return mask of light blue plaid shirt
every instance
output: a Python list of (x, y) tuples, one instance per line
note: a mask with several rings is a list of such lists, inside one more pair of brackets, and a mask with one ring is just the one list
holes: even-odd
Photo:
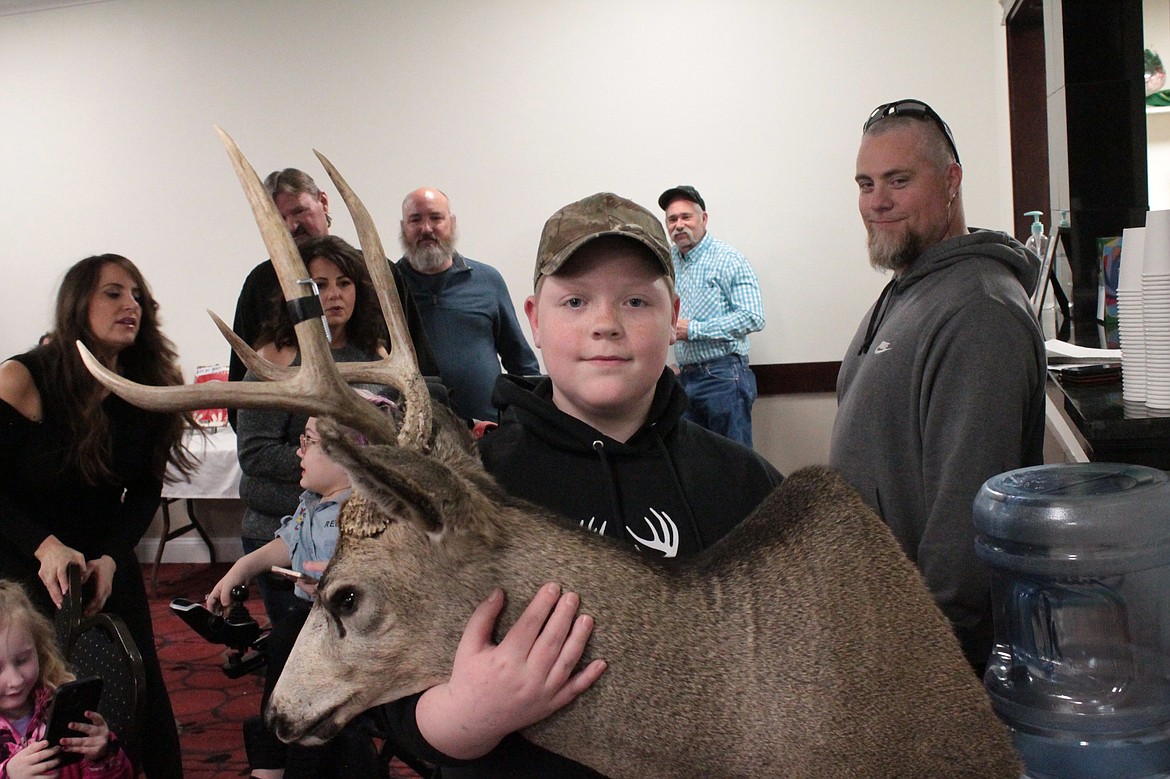
[(698, 363), (733, 354), (747, 356), (749, 351), (748, 334), (764, 329), (765, 321), (761, 292), (756, 274), (744, 255), (726, 243), (714, 238), (709, 233), (683, 257), (676, 246), (672, 246), (671, 251), (676, 277), (676, 288), (681, 300), (680, 317), (688, 319), (687, 340), (679, 340), (675, 346), (677, 362), (681, 365)]

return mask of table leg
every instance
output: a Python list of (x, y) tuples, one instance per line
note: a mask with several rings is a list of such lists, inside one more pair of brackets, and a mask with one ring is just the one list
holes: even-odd
[(170, 520), (169, 505), (177, 499), (171, 498), (162, 498), (161, 503), (162, 517), (162, 530), (154, 559), (154, 563), (151, 580), (151, 598), (157, 598), (157, 584), (159, 569), (166, 542), (170, 539)]
[(217, 562), (215, 548), (208, 534), (197, 518), (194, 507), (194, 499), (188, 498), (186, 503), (191, 525), (184, 530), (189, 530), (193, 527), (206, 545), (209, 555), (209, 563), (214, 564)]
[(169, 506), (179, 498), (162, 498), (161, 502), (162, 516), (162, 530), (155, 556), (151, 582), (152, 597), (157, 597), (157, 583), (159, 569), (166, 543), (195, 529), (208, 550), (210, 564), (217, 563), (215, 548), (208, 534), (197, 518), (194, 506), (194, 499), (188, 498), (186, 502), (189, 524), (171, 531)]

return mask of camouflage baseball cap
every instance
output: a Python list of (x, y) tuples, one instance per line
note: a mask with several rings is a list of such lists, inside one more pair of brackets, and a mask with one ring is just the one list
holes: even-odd
[(534, 278), (534, 285), (542, 276), (555, 274), (570, 256), (591, 240), (608, 235), (624, 236), (636, 240), (646, 246), (660, 262), (664, 274), (673, 280), (674, 272), (665, 232), (657, 217), (638, 204), (612, 193), (595, 194), (561, 208), (546, 221), (540, 240)]

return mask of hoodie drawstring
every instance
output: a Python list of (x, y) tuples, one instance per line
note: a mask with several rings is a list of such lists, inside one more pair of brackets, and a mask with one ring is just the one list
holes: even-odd
[(884, 288), (879, 297), (875, 305), (868, 324), (865, 338), (857, 354), (860, 355), (867, 353), (875, 337), (880, 324), (884, 306), (898, 279), (896, 275)]
[(653, 436), (664, 460), (667, 464), (675, 490), (680, 497), (686, 516), (687, 522), (699, 543), (700, 548), (704, 549), (708, 547), (709, 542), (701, 533), (690, 504), (678, 475), (677, 469), (667, 446), (655, 426)]
[[(617, 494), (616, 481), (613, 466), (606, 454), (604, 442), (600, 440), (594, 440), (592, 446), (599, 459), (606, 474), (611, 507), (615, 521), (620, 523), (620, 527), (622, 531), (626, 530), (628, 526)], [(616, 537), (626, 538), (626, 533), (619, 532)]]

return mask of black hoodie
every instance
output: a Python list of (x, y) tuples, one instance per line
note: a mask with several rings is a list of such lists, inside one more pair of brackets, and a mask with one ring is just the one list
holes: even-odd
[(501, 376), (496, 384), (492, 402), (503, 411), (501, 426), (481, 440), (480, 451), (485, 467), (509, 494), (535, 503), (580, 523), (584, 528), (634, 544), (642, 553), (667, 557), (688, 556), (713, 544), (747, 516), (783, 479), (773, 466), (754, 452), (683, 418), (688, 397), (668, 368), (659, 379), (646, 423), (625, 443), (611, 439), (585, 423), (559, 410), (551, 401), (552, 387), (549, 378), (536, 382), (516, 376)]

